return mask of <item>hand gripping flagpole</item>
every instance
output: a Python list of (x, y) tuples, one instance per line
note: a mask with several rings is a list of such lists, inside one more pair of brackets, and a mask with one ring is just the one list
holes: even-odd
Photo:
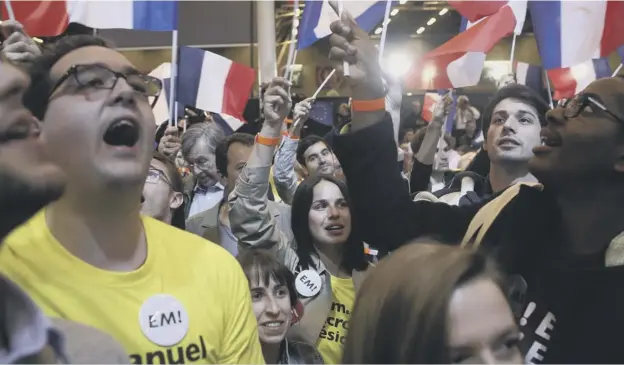
[(178, 50), (178, 32), (176, 28), (172, 32), (172, 45), (171, 49), (172, 55), (170, 75), (169, 103), (169, 126), (177, 126), (176, 94), (177, 72), (178, 64), (177, 66)]

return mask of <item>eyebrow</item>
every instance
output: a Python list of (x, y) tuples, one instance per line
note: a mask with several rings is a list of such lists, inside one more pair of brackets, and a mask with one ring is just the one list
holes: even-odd
[[(518, 334), (518, 329), (514, 326), (510, 326), (500, 331), (493, 342), (497, 343), (507, 338)], [(473, 347), (469, 342), (468, 344), (462, 344), (458, 346), (451, 346), (450, 349), (457, 352), (462, 352), (471, 351)]]
[[(519, 110), (513, 114), (517, 115), (516, 116), (528, 115), (527, 114), (532, 116), (534, 117), (538, 117), (532, 111), (524, 110)], [(493, 116), (494, 115), (500, 115), (505, 114), (503, 115), (507, 115), (511, 114), (509, 113), (505, 110), (501, 110), (494, 112)]]

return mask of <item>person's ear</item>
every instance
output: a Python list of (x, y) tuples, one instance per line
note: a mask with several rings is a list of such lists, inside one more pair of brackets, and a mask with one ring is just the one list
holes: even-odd
[(181, 206), (183, 202), (183, 194), (179, 192), (175, 192), (171, 195), (170, 199), (170, 203), (169, 205), (171, 210), (175, 210)]

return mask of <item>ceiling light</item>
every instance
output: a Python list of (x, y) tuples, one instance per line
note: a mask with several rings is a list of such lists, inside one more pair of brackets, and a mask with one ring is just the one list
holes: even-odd
[(406, 0), (400, 0), (399, 3), (400, 4), (402, 5), (406, 3), (408, 1)]
[(419, 27), (416, 33), (419, 34), (423, 33), (425, 29), (424, 27), (420, 27), (420, 29)]
[(409, 92), (405, 95), (410, 96), (414, 95), (410, 92)]
[(382, 32), (382, 28), (378, 27), (379, 28), (376, 28), (374, 33), (378, 35), (379, 34)]
[(397, 13), (398, 15), (399, 9), (393, 9), (390, 14), (391, 16), (395, 16)]
[(432, 18), (427, 22), (427, 26), (428, 24), (429, 26), (435, 23), (436, 22), (436, 18)]
[(398, 78), (402, 77), (409, 69), (412, 63), (411, 57), (407, 54), (398, 52), (390, 54), (385, 60), (384, 64), (389, 71), (389, 73)]
[(441, 16), (447, 13), (448, 12), (448, 8), (442, 8), (444, 9), (440, 10), (439, 15)]

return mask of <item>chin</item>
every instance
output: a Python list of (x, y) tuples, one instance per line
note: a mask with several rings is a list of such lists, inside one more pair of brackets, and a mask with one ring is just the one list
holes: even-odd
[(266, 335), (262, 333), (259, 333), (259, 339), (262, 344), (272, 345), (281, 343), (284, 339), (286, 335), (286, 332), (282, 333), (284, 334), (278, 335)]
[(19, 172), (14, 174), (9, 170), (4, 170), (0, 169), (0, 186), (4, 187), (0, 191), (0, 234), (5, 234), (9, 231), (28, 220), (44, 207), (62, 196), (65, 186), (65, 180), (64, 176), (58, 168), (50, 165), (37, 168), (37, 172), (29, 176)]

